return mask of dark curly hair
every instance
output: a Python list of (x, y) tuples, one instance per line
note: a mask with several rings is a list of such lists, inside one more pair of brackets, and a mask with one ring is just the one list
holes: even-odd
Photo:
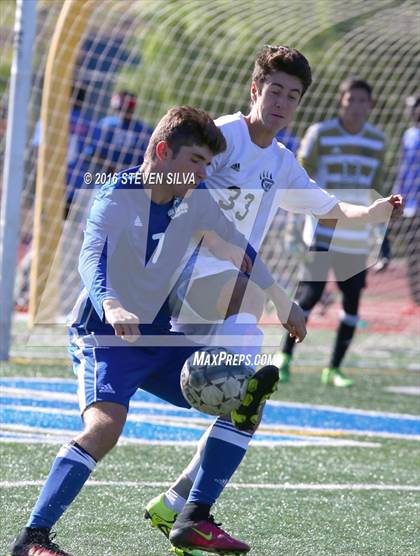
[(259, 89), (265, 81), (268, 76), (277, 71), (281, 71), (297, 77), (302, 83), (303, 88), (302, 97), (312, 82), (312, 78), (311, 69), (308, 61), (305, 56), (295, 49), (287, 46), (276, 46), (266, 45), (257, 55), (251, 80), (255, 81)]

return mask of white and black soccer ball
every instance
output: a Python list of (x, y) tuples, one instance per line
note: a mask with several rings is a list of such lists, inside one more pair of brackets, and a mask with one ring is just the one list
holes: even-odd
[(219, 363), (219, 360), (226, 361), (225, 355), (229, 355), (233, 358), (233, 354), (224, 348), (208, 347), (193, 353), (185, 362), (181, 372), (180, 382), (183, 395), (192, 407), (204, 413), (212, 415), (228, 415), (233, 410), (239, 407), (246, 393), (248, 379), (254, 373), (253, 369), (243, 364), (231, 364)]

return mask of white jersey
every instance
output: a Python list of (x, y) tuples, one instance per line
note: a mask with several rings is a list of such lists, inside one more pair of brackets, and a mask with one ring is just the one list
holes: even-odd
[[(274, 139), (269, 147), (261, 148), (251, 140), (247, 124), (242, 113), (219, 117), (215, 122), (222, 131), (227, 143), (226, 150), (213, 158), (206, 181), (207, 186), (227, 218), (234, 222), (237, 228), (258, 252), (279, 207), (292, 212), (316, 216), (326, 215), (337, 203), (337, 199), (318, 186), (298, 163), (293, 153)], [(218, 259), (206, 249), (202, 247), (194, 267), (193, 278), (199, 278), (237, 268), (230, 262)], [(192, 243), (184, 261), (191, 255), (197, 243)]]

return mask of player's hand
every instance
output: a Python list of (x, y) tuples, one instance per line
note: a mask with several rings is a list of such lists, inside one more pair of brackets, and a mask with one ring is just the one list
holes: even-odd
[(369, 215), (369, 221), (373, 224), (387, 222), (390, 218), (393, 220), (403, 216), (404, 203), (401, 195), (392, 195), (388, 197), (379, 199), (372, 203), (368, 209)]
[(223, 260), (227, 260), (233, 263), (236, 268), (245, 273), (250, 273), (252, 269), (252, 262), (250, 258), (241, 247), (229, 243), (224, 240), (214, 232), (207, 232), (204, 238), (203, 244), (208, 248), (215, 257)]
[(375, 273), (379, 273), (383, 272), (388, 268), (390, 261), (391, 260), (387, 257), (381, 257), (377, 263), (373, 266), (373, 269)]
[(294, 338), (296, 343), (301, 343), (306, 336), (307, 332), (304, 312), (301, 308), (296, 302), (292, 302), (288, 319), (286, 323), (283, 323), (283, 325), (288, 331), (290, 336)]
[(294, 337), (297, 343), (299, 343), (303, 341), (307, 333), (306, 328), (305, 316), (300, 306), (295, 302), (291, 300), (283, 288), (275, 283), (265, 290), (267, 294), (274, 304), (276, 309), (278, 319), (288, 331), (291, 337)]
[(122, 339), (131, 343), (135, 342), (140, 336), (139, 326), (140, 322), (138, 316), (126, 310), (117, 300), (110, 299), (103, 302), (103, 307), (106, 321), (113, 327), (116, 335), (121, 337)]
[(399, 195), (391, 195), (388, 199), (389, 203), (392, 205), (393, 209), (391, 216), (391, 220), (394, 220), (399, 218), (403, 216), (404, 210), (404, 200), (402, 196), (398, 194)]

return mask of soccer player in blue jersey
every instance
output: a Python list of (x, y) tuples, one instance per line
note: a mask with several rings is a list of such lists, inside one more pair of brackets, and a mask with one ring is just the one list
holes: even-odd
[(402, 138), (400, 159), (398, 173), (393, 192), (404, 195), (405, 201), (404, 218), (402, 225), (405, 235), (404, 245), (407, 259), (407, 273), (411, 296), (411, 304), (402, 309), (402, 314), (420, 316), (420, 96), (411, 96), (406, 99), (406, 104), (412, 124), (405, 132)]
[(137, 97), (132, 93), (124, 89), (113, 94), (111, 98), (111, 104), (112, 114), (100, 119), (94, 130), (93, 136), (89, 145), (85, 150), (85, 154), (91, 156), (100, 170), (111, 174), (124, 168), (128, 168), (142, 163), (151, 135), (153, 130), (144, 122), (134, 116), (137, 104)]
[[(170, 314), (168, 300), (170, 279), (178, 267), (193, 233), (212, 230), (244, 253), (248, 242), (224, 216), (205, 187), (195, 187), (206, 177), (206, 168), (214, 155), (223, 151), (226, 145), (223, 135), (205, 112), (188, 107), (178, 107), (170, 110), (159, 123), (151, 138), (143, 165), (120, 173), (115, 184), (110, 182), (98, 192), (87, 223), (79, 267), (84, 287), (73, 310), (70, 326), (70, 352), (78, 380), (78, 394), (84, 429), (59, 451), (26, 526), (10, 547), (12, 556), (70, 556), (51, 540), (51, 529), (78, 494), (98, 463), (116, 444), (126, 420), (130, 399), (139, 387), (178, 406), (189, 407), (181, 392), (179, 381), (180, 370), (188, 356), (201, 347), (185, 340), (182, 334), (170, 333)], [(210, 508), (241, 461), (245, 451), (232, 446), (216, 433), (233, 430), (235, 421), (235, 417), (219, 418), (210, 428), (205, 446), (202, 467), (195, 480), (189, 501), (183, 512), (185, 518), (200, 534), (207, 547), (227, 554), (248, 552), (248, 545), (230, 536), (213, 521), (209, 513)], [(253, 375), (247, 393), (249, 405), (239, 407), (240, 426), (249, 429), (278, 378), (276, 367), (265, 367)], [(255, 262), (244, 256), (245, 270), (252, 270), (251, 279), (269, 293), (277, 289), (267, 270), (251, 250)], [(292, 304), (287, 327), (301, 340), (305, 334), (304, 317), (300, 308)], [(285, 308), (278, 302), (277, 307), (279, 314)], [(181, 549), (178, 554), (195, 554)], [(243, 432), (244, 442), (248, 440), (248, 432)]]

